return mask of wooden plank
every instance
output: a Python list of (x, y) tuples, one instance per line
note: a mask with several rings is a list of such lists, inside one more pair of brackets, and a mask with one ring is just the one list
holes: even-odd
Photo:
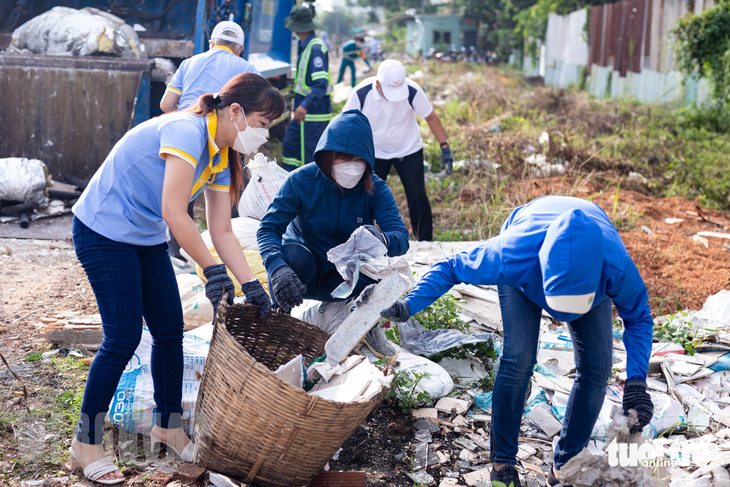
[(47, 340), (51, 343), (58, 345), (61, 348), (75, 348), (78, 344), (87, 349), (92, 350), (98, 349), (103, 339), (103, 329), (98, 328), (96, 329), (75, 330), (71, 329), (53, 329), (48, 335)]
[(356, 471), (352, 472), (320, 472), (312, 481), (309, 485), (312, 487), (366, 487), (366, 476), (364, 471)]

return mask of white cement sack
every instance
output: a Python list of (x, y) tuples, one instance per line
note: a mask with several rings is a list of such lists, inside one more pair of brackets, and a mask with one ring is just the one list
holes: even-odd
[[(153, 417), (156, 406), (154, 400), (154, 391), (151, 372), (151, 355), (152, 337), (145, 326), (140, 343), (133, 357), (127, 365), (122, 375), (109, 408), (108, 419), (126, 433), (149, 434), (153, 424)], [(183, 333), (183, 383), (182, 388), (183, 426), (187, 434), (191, 437), (194, 426), (194, 414), (200, 382), (198, 378), (202, 376), (210, 345), (210, 334), (203, 326), (194, 333)], [(206, 327), (212, 329), (212, 325)]]
[(183, 309), (184, 330), (187, 331), (197, 328), (212, 321), (213, 313), (213, 308), (211, 303), (205, 294), (205, 285), (199, 277), (195, 274), (181, 274), (176, 276)]
[[(398, 353), (397, 357), (398, 365), (394, 368), (394, 372), (406, 372), (414, 378), (414, 373), (428, 374), (428, 378), (421, 379), (415, 389), (420, 392), (426, 392), (430, 395), (431, 399), (436, 399), (447, 395), (453, 390), (454, 384), (452, 379), (448, 372), (441, 366), (421, 356), (415, 355), (395, 344), (393, 344)], [(367, 347), (363, 346), (360, 350), (364, 353), (371, 363), (380, 360), (373, 355)]]
[(114, 15), (89, 7), (78, 10), (58, 6), (30, 20), (16, 29), (12, 35), (12, 45), (18, 49), (28, 49), (36, 54), (71, 56), (87, 56), (103, 54), (126, 58), (142, 58), (146, 57), (141, 49), (139, 39), (133, 28)]
[(250, 172), (251, 177), (249, 183), (246, 185), (239, 203), (238, 209), (241, 216), (246, 216), (261, 220), (265, 214), (270, 204), (273, 200), (279, 189), (290, 173), (278, 166), (275, 160), (270, 161), (261, 153), (257, 153), (247, 166)]
[(292, 309), (291, 316), (315, 326), (332, 335), (339, 326), (350, 313), (350, 309), (354, 304), (354, 299), (337, 302), (322, 302), (314, 300), (304, 300), (304, 303)]
[[(260, 225), (260, 221), (256, 219), (244, 216), (231, 219), (232, 231), (237, 237), (242, 250), (258, 250), (256, 234)], [(207, 248), (213, 247), (212, 239), (209, 230), (207, 230), (200, 234)], [(190, 264), (194, 261), (185, 250), (181, 248), (180, 253)]]
[(13, 157), (0, 159), (0, 200), (13, 201), (20, 203), (33, 203), (35, 208), (46, 208), (49, 204), (49, 199), (44, 191), (49, 184), (46, 165), (41, 160)]

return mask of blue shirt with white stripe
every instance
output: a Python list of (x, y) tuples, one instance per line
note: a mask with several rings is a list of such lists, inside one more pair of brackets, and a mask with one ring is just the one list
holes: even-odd
[(190, 192), (190, 202), (206, 188), (227, 193), (230, 187), (230, 173), (227, 148), (219, 149), (214, 140), (217, 127), (217, 117), (215, 111), (204, 117), (187, 112), (177, 112), (148, 120), (129, 131), (114, 147), (94, 176), (73, 209), (74, 214), (88, 227), (103, 236), (115, 241), (137, 245), (151, 246), (166, 242), (166, 224), (162, 217), (162, 192), (165, 170), (165, 159), (169, 153), (179, 157), (195, 167), (195, 179)]
[(248, 72), (256, 74), (260, 74), (255, 66), (232, 52), (227, 46), (216, 46), (206, 52), (196, 55), (183, 61), (166, 88), (173, 91), (181, 96), (178, 106), (180, 110), (184, 110), (194, 103), (201, 95), (218, 92), (230, 79), (240, 74)]

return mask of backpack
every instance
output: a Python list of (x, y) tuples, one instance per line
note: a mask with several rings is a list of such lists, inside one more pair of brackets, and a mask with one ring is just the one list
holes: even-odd
[[(362, 111), (366, 97), (373, 87), (375, 83), (370, 83), (356, 91), (360, 104), (360, 110)], [(408, 99), (409, 104), (413, 110), (413, 101), (417, 93), (417, 89), (409, 85), (408, 86), (409, 92)]]

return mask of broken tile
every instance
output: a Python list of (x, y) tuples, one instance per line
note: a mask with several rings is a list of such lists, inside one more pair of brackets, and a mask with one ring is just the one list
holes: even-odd
[(205, 474), (206, 470), (196, 465), (189, 463), (183, 463), (173, 474), (172, 479), (180, 481), (184, 483), (193, 483), (201, 481)]
[(463, 449), (460, 453), (458, 459), (464, 461), (468, 462), (471, 464), (477, 458), (476, 455), (467, 449)]
[(414, 428), (416, 431), (425, 430), (431, 433), (437, 433), (440, 429), (438, 423), (433, 421), (429, 419), (418, 419), (414, 424)]
[(414, 438), (416, 442), (430, 443), (432, 442), (432, 438), (431, 433), (427, 430), (416, 430), (414, 434)]
[(484, 485), (490, 483), (490, 477), (491, 467), (487, 467), (464, 475), (463, 474), (463, 478), (467, 485), (471, 487)]
[(450, 414), (452, 414), (452, 410), (456, 414), (465, 414), (468, 409), (469, 405), (467, 401), (451, 398), (445, 397), (440, 399), (437, 403), (435, 407), (438, 411)]
[(221, 474), (213, 472), (210, 472), (209, 477), (210, 482), (217, 487), (240, 487), (240, 482), (233, 481), (231, 478)]
[(447, 452), (437, 451), (434, 453), (438, 456), (439, 462), (439, 463), (444, 464), (449, 462), (451, 458), (449, 453)]
[(471, 463), (467, 461), (461, 460), (457, 460), (456, 465), (460, 470), (469, 469), (471, 468)]
[[(338, 486), (359, 487), (366, 487), (366, 476), (364, 471), (332, 472), (327, 472), (320, 472), (312, 481), (309, 485), (311, 487), (334, 487)], [(241, 483), (240, 486), (245, 487), (249, 485)]]
[(521, 444), (518, 449), (517, 458), (521, 460), (525, 460), (536, 453), (536, 450), (528, 445), (522, 444)]
[(547, 436), (552, 438), (560, 432), (562, 428), (562, 423), (554, 417), (549, 410), (549, 406), (542, 404), (536, 404), (527, 414), (527, 418), (534, 422)]
[(459, 413), (452, 421), (453, 424), (457, 426), (467, 426), (467, 423), (465, 417), (460, 414)]
[(432, 466), (441, 464), (439, 457), (436, 452), (432, 451), (429, 451), (427, 456), (427, 460), (428, 466)]
[(435, 408), (422, 408), (418, 409), (413, 409), (411, 412), (412, 416), (418, 419), (428, 419), (434, 421), (438, 421), (438, 410)]
[(426, 486), (435, 484), (435, 479), (425, 471), (420, 471), (413, 473), (406, 472), (406, 475), (416, 484), (420, 484)]
[(466, 449), (470, 451), (473, 451), (477, 449), (477, 444), (472, 441), (468, 439), (463, 437), (459, 437), (453, 441), (453, 444), (461, 447)]
[(440, 482), (438, 487), (456, 487), (458, 484), (458, 479), (448, 478), (442, 478)]
[(414, 451), (414, 455), (413, 466), (414, 470), (421, 470), (426, 468), (428, 464), (428, 443), (417, 443), (413, 449)]

